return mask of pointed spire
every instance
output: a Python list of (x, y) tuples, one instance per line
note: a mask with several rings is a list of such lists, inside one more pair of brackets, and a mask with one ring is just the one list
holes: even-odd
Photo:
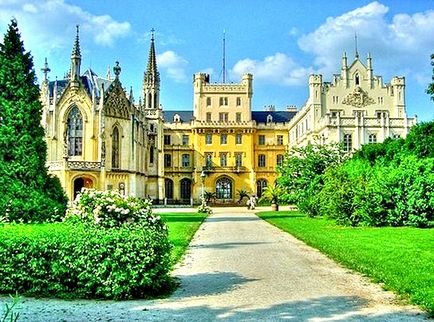
[(111, 80), (111, 76), (110, 65), (107, 66), (106, 78), (107, 80)]
[(160, 80), (159, 73), (157, 69), (156, 55), (154, 39), (154, 34), (155, 30), (151, 28), (151, 41), (149, 53), (148, 58), (147, 68), (145, 73), (144, 82), (148, 84), (153, 84), (159, 87)]
[(225, 36), (225, 30), (223, 30), (223, 50), (222, 54), (223, 58), (222, 65), (222, 75), (223, 83), (227, 82), (226, 81), (226, 61), (225, 44), (226, 41)]
[(81, 58), (80, 46), (79, 39), (79, 25), (76, 25), (76, 35), (72, 52), (72, 57), (76, 56)]
[(358, 59), (359, 59), (358, 47), (357, 38), (357, 33), (355, 33), (355, 58)]
[(47, 58), (48, 57), (45, 57), (45, 61), (44, 66), (41, 70), (43, 72), (44, 76), (44, 82), (48, 82), (48, 74), (51, 70), (48, 65)]
[(79, 25), (76, 25), (76, 35), (75, 39), (71, 56), (71, 65), (70, 76), (70, 80), (76, 83), (80, 78), (81, 53), (80, 52), (79, 31)]
[(347, 67), (347, 59), (346, 52), (344, 52), (342, 58), (342, 62), (341, 66), (342, 64), (341, 69), (343, 70), (347, 69), (348, 65)]

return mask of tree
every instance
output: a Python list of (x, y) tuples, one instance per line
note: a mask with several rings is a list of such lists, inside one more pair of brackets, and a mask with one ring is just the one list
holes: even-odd
[(270, 185), (266, 187), (262, 190), (262, 193), (261, 200), (265, 200), (271, 202), (272, 208), (274, 210), (278, 211), (278, 203), (284, 191), (282, 187), (278, 184), (274, 184), (276, 185)]
[(44, 139), (44, 130), (41, 125), (41, 116), (42, 106), (39, 100), (39, 89), (36, 83), (36, 78), (30, 53), (25, 51), (18, 28), (16, 20), (12, 20), (0, 46), (0, 184), (4, 189), (0, 201), (0, 211), (4, 211), (4, 215), (12, 220), (32, 221), (52, 218), (56, 212), (60, 215), (65, 211), (66, 197), (60, 185), (59, 181), (49, 176), (45, 165), (47, 149)]
[(243, 199), (245, 198), (249, 198), (249, 195), (247, 191), (243, 189), (239, 189), (238, 191), (237, 189), (237, 193), (239, 197), (238, 203), (242, 203)]
[(319, 206), (317, 198), (323, 183), (322, 177), (327, 168), (340, 164), (348, 157), (348, 153), (344, 151), (340, 144), (308, 144), (307, 146), (299, 148), (293, 147), (285, 158), (283, 164), (277, 168), (280, 175), (278, 182), (284, 190), (281, 196), (280, 200), (290, 203), (295, 203), (301, 211), (303, 211), (309, 215), (314, 216), (318, 215)]
[(434, 54), (432, 54), (431, 57), (431, 65), (433, 66), (433, 70), (432, 81), (428, 86), (427, 91), (426, 89), (427, 95), (428, 93), (431, 97), (431, 101), (432, 99), (434, 102)]

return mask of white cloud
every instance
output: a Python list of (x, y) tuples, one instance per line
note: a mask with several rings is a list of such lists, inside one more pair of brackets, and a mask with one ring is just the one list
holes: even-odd
[(282, 53), (277, 53), (273, 55), (265, 57), (262, 61), (255, 60), (248, 58), (241, 60), (236, 63), (231, 71), (232, 76), (239, 78), (243, 73), (253, 73), (255, 80), (260, 81), (288, 86), (301, 85), (305, 84), (308, 75), (312, 72), (311, 68), (306, 68), (299, 65), (290, 57)]
[(376, 1), (336, 17), (330, 17), (319, 27), (314, 31), (299, 38), (298, 43), (300, 48), (304, 51), (315, 55), (314, 63), (317, 70), (326, 76), (339, 71), (339, 58), (343, 52), (347, 51), (349, 58), (352, 59), (355, 46), (354, 36), (357, 32), (359, 53), (365, 57), (366, 52), (371, 52), (373, 57), (374, 70), (377, 66), (381, 67), (381, 72), (389, 73), (388, 77), (399, 74), (404, 74), (419, 80), (426, 79), (431, 70), (427, 67), (429, 63), (429, 57), (434, 47), (434, 11), (421, 12), (412, 15), (404, 14), (396, 14), (391, 19), (387, 16), (389, 8)]
[(112, 46), (117, 39), (125, 36), (129, 33), (131, 28), (129, 22), (119, 22), (108, 15), (95, 15), (88, 12), (75, 5), (68, 4), (63, 0), (17, 0), (13, 1), (0, 1), (0, 28), (5, 30), (12, 17), (17, 19), (19, 28), (22, 33), (23, 40), (28, 48), (43, 48), (48, 51), (60, 48), (64, 49), (71, 45), (74, 33), (75, 24), (79, 24), (86, 35), (92, 37), (93, 41), (97, 44), (105, 46)]
[(166, 51), (161, 54), (157, 55), (157, 59), (158, 67), (166, 72), (168, 77), (172, 79), (177, 82), (186, 82), (187, 78), (185, 69), (189, 62), (183, 58), (172, 51)]

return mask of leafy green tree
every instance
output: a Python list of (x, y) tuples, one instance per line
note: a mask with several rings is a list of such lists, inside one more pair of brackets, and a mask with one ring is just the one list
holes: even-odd
[(239, 199), (237, 202), (241, 204), (244, 198), (249, 198), (249, 195), (247, 191), (243, 189), (239, 189), (238, 191), (237, 189), (237, 192)]
[(428, 93), (431, 97), (431, 101), (432, 99), (434, 102), (434, 54), (432, 54), (431, 57), (431, 65), (433, 66), (433, 70), (432, 81), (428, 86), (427, 91), (426, 89), (427, 95)]
[(12, 20), (0, 46), (0, 185), (4, 189), (0, 199), (0, 211), (4, 211), (4, 216), (12, 220), (32, 221), (36, 220), (53, 219), (52, 216), (61, 216), (65, 209), (66, 203), (66, 198), (57, 179), (49, 177), (45, 166), (47, 149), (44, 139), (44, 130), (41, 125), (41, 116), (42, 106), (39, 100), (39, 89), (36, 83), (36, 78), (30, 53), (25, 51), (17, 25), (16, 20)]
[(319, 214), (318, 194), (321, 189), (323, 182), (322, 177), (327, 168), (341, 164), (348, 156), (340, 144), (328, 144), (324, 145), (318, 144), (310, 144), (304, 147), (291, 149), (285, 158), (283, 164), (277, 169), (280, 174), (278, 182), (283, 189), (281, 200), (290, 203), (294, 203), (298, 206), (300, 210), (305, 212), (311, 216), (315, 216)]

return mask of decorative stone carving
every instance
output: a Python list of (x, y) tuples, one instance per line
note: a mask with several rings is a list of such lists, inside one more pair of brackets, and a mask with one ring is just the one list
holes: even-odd
[(360, 87), (358, 87), (360, 86), (356, 87), (354, 91), (346, 96), (343, 100), (342, 103), (344, 104), (353, 106), (359, 108), (364, 107), (368, 105), (373, 104), (375, 103), (374, 99), (370, 98), (366, 92)]
[(130, 119), (130, 103), (125, 94), (123, 90), (119, 81), (115, 80), (110, 87), (106, 95), (104, 112), (105, 116), (118, 117), (116, 118)]

